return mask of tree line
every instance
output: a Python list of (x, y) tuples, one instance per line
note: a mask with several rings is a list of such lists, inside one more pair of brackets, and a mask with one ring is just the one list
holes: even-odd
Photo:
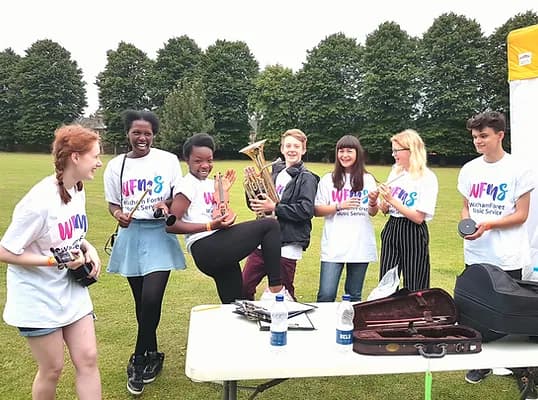
[[(307, 160), (332, 160), (335, 142), (344, 134), (354, 134), (359, 137), (371, 163), (391, 162), (389, 136), (407, 128), (416, 129), (423, 137), (432, 160), (444, 164), (458, 164), (476, 155), (464, 123), (473, 114), (486, 110), (504, 111), (509, 121), (509, 88), (507, 80), (507, 35), (512, 30), (538, 23), (538, 15), (531, 10), (510, 18), (489, 36), (484, 35), (478, 21), (453, 13), (441, 14), (421, 37), (412, 37), (393, 22), (383, 22), (362, 43), (339, 32), (326, 37), (307, 53), (306, 60), (297, 72), (280, 65), (270, 65), (261, 70), (246, 42), (218, 40), (204, 51), (187, 35), (169, 39), (152, 60), (132, 43), (120, 42), (117, 49), (107, 51), (107, 63), (95, 82), (99, 90), (99, 114), (104, 119), (106, 130), (103, 136), (105, 145), (118, 152), (125, 144), (120, 115), (125, 108), (154, 110), (161, 119), (161, 131), (155, 140), (161, 148), (180, 154), (182, 144), (188, 136), (201, 131), (213, 134), (218, 146), (217, 157), (238, 158), (238, 150), (253, 140), (267, 139), (266, 157), (277, 155), (280, 134), (293, 126), (302, 130), (309, 136)], [(60, 125), (77, 121), (87, 104), (82, 72), (67, 50), (51, 40), (39, 40), (32, 44), (21, 57), (8, 47), (0, 55), (0, 150), (49, 151), (53, 131)]]

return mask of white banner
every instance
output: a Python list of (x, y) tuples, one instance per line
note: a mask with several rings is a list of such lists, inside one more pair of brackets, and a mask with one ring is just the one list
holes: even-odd
[(538, 126), (537, 122), (538, 98), (538, 78), (530, 79), (518, 80), (510, 82), (510, 113), (512, 154), (525, 161), (534, 171), (537, 185), (535, 190), (531, 194), (531, 200), (530, 213), (526, 224), (529, 236), (531, 251), (531, 266), (523, 270), (523, 279), (528, 278), (534, 266), (538, 266)]

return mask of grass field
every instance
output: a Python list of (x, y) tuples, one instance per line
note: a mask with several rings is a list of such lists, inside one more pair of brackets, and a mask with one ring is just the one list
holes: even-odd
[[(221, 399), (221, 387), (216, 384), (191, 382), (184, 373), (189, 310), (195, 305), (219, 302), (212, 279), (200, 273), (188, 256), (188, 269), (171, 274), (164, 301), (162, 317), (158, 332), (160, 350), (166, 353), (165, 367), (157, 381), (146, 386), (142, 399)], [(133, 302), (126, 279), (103, 272), (98, 283), (90, 288), (97, 318), (96, 325), (104, 399), (126, 399), (131, 397), (125, 388), (126, 382), (125, 366), (134, 346), (136, 328)], [(329, 378), (293, 379), (258, 395), (257, 399), (344, 399), (367, 400), (402, 399), (414, 400), (423, 399), (424, 374), (403, 374), (399, 375)], [(436, 215), (430, 223), (431, 287), (441, 287), (452, 293), (456, 276), (463, 266), (462, 243), (456, 231), (462, 201), (456, 190), (457, 168), (433, 168), (439, 180), (439, 192)], [(53, 171), (51, 155), (0, 153), (0, 238), (8, 226), (14, 206), (32, 185)], [(0, 399), (31, 399), (31, 387), (36, 368), (25, 341), (13, 327), (0, 323)], [(505, 400), (518, 398), (517, 386), (512, 378), (492, 376), (479, 385), (466, 384), (463, 379), (464, 371), (434, 373), (432, 398), (436, 400)], [(103, 192), (102, 167), (94, 180), (86, 184), (88, 217), (90, 225), (88, 239), (99, 249), (104, 266), (109, 259), (101, 249), (116, 223), (108, 214)], [(314, 218), (311, 246), (298, 264), (296, 279), (296, 293), (300, 301), (315, 301), (319, 276), (319, 247), (323, 219)], [(75, 399), (73, 368), (66, 356), (66, 366), (58, 388), (57, 399)], [(252, 219), (252, 215), (244, 204), (241, 182), (237, 182), (231, 195), (231, 203), (240, 220)], [(367, 295), (377, 285), (379, 265), (373, 262), (368, 269), (363, 295)], [(214, 172), (232, 168), (241, 171), (248, 161), (217, 161)], [(0, 263), (0, 307), (3, 311), (6, 296), (5, 265)], [(320, 176), (331, 170), (332, 164), (309, 163), (308, 167)], [(370, 166), (370, 170), (380, 181), (387, 178), (389, 166)], [(382, 214), (374, 218), (377, 239), (386, 220)], [(240, 390), (239, 399), (247, 399), (251, 392)], [(218, 325), (207, 335), (218, 335)], [(256, 364), (264, 360), (251, 360)], [(105, 164), (111, 157), (104, 157)]]

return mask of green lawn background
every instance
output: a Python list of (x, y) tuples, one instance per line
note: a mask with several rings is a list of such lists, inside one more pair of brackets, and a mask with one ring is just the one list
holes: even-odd
[[(185, 376), (184, 369), (189, 313), (193, 305), (219, 303), (213, 280), (198, 271), (188, 255), (188, 266), (186, 270), (172, 273), (165, 295), (161, 321), (158, 332), (160, 350), (166, 353), (165, 368), (157, 381), (146, 386), (142, 399), (221, 399), (221, 386), (210, 383), (193, 383)], [(125, 365), (134, 347), (136, 329), (133, 301), (126, 279), (103, 272), (98, 283), (90, 288), (97, 318), (96, 327), (104, 399), (131, 399), (126, 389)], [(424, 374), (392, 375), (292, 379), (257, 396), (259, 400), (276, 398), (287, 399), (354, 399), (358, 400), (405, 399), (424, 399)], [(430, 223), (431, 287), (441, 287), (452, 293), (455, 280), (463, 265), (462, 242), (456, 232), (462, 201), (456, 189), (458, 168), (433, 168), (440, 185), (435, 218)], [(54, 173), (51, 155), (0, 153), (0, 237), (10, 223), (13, 208), (30, 187), (47, 175)], [(13, 327), (0, 322), (0, 399), (31, 399), (31, 387), (36, 368), (25, 341)], [(518, 399), (516, 383), (510, 378), (493, 376), (477, 386), (463, 382), (464, 371), (433, 373), (433, 400)], [(98, 171), (94, 181), (86, 182), (87, 208), (89, 226), (88, 239), (99, 249), (104, 266), (109, 258), (102, 250), (106, 239), (115, 226), (115, 221), (108, 214), (103, 192), (103, 167)], [(296, 293), (300, 301), (315, 301), (318, 286), (320, 241), (323, 218), (314, 218), (311, 245), (298, 264), (296, 278)], [(57, 399), (75, 399), (73, 369), (67, 356), (66, 365), (57, 392)], [(252, 219), (253, 215), (244, 204), (242, 185), (239, 177), (231, 194), (231, 203), (240, 221)], [(377, 284), (379, 267), (378, 263), (370, 263), (363, 292), (364, 298)], [(235, 168), (240, 178), (242, 169), (251, 163), (246, 161), (216, 161), (214, 172)], [(0, 263), (0, 307), (3, 311), (6, 296), (5, 265)], [(388, 176), (390, 166), (368, 166), (369, 171), (382, 181)], [(306, 163), (310, 169), (321, 176), (332, 170), (332, 164)], [(379, 235), (387, 218), (380, 214), (373, 218), (379, 250)], [(238, 399), (247, 399), (252, 392), (241, 389)], [(219, 334), (219, 327), (215, 326), (214, 331), (208, 333), (208, 340)], [(102, 158), (105, 164), (112, 157), (106, 156)], [(264, 361), (252, 359), (252, 364)], [(183, 174), (187, 167), (182, 162)]]

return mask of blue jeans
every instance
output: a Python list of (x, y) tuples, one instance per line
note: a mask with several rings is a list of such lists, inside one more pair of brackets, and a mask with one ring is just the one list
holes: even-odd
[(363, 284), (367, 269), (369, 263), (349, 263), (327, 262), (322, 261), (320, 268), (320, 279), (319, 288), (317, 296), (317, 302), (334, 302), (337, 294), (338, 287), (344, 264), (346, 265), (345, 293), (351, 295), (351, 301), (360, 301), (361, 297)]

